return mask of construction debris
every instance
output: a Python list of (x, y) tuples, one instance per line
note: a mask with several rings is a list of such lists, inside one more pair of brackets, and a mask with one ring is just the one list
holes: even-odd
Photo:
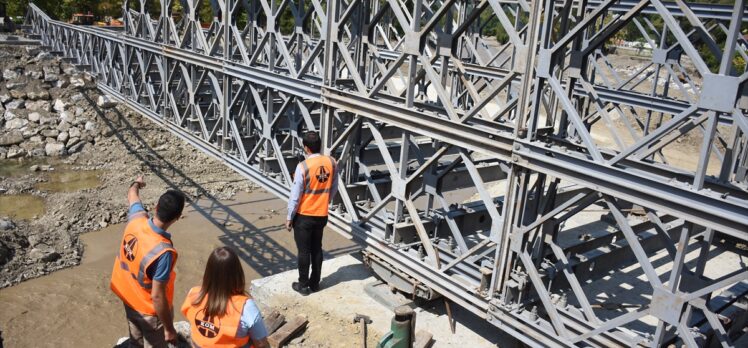
[(276, 310), (273, 310), (263, 318), (267, 332), (269, 333), (273, 333), (281, 327), (285, 322), (285, 317)]
[(309, 322), (305, 317), (301, 316), (296, 316), (295, 318), (288, 322), (273, 333), (267, 338), (271, 346), (275, 348), (284, 346), (288, 342), (295, 336), (303, 331), (306, 327)]

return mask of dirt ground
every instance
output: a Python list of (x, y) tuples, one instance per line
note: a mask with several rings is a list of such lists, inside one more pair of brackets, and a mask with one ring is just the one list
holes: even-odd
[[(24, 217), (11, 217), (12, 221), (0, 215), (0, 289), (0, 331), (6, 347), (112, 347), (119, 337), (128, 335), (121, 302), (109, 289), (109, 279), (116, 250), (126, 219), (126, 189), (138, 174), (145, 174), (148, 186), (140, 192), (146, 208), (152, 208), (161, 193), (168, 188), (181, 189), (191, 199), (184, 218), (170, 229), (178, 254), (175, 307), (180, 305), (189, 288), (199, 284), (209, 252), (216, 246), (227, 245), (234, 247), (241, 255), (248, 283), (252, 280), (295, 268), (295, 247), (292, 235), (284, 229), (285, 203), (147, 120), (120, 105), (101, 105), (98, 92), (92, 82), (56, 58), (40, 54), (35, 58), (21, 47), (2, 51), (0, 89), (0, 114), (4, 113), (0, 135), (4, 144), (0, 148), (0, 194), (3, 211), (11, 204), (17, 206), (22, 199), (30, 201), (31, 205), (9, 210), (21, 214), (27, 209), (36, 209)], [(329, 258), (359, 249), (357, 245), (331, 231), (325, 234), (324, 246)], [(80, 131), (80, 142), (70, 142), (70, 135)], [(41, 120), (32, 115), (31, 105), (38, 108)], [(48, 91), (43, 97), (29, 96), (39, 90)], [(62, 182), (54, 182), (61, 174), (68, 178)], [(180, 313), (175, 319), (184, 320)]]
[[(81, 265), (59, 271), (0, 290), (0, 328), (7, 347), (111, 347), (120, 337), (128, 335), (121, 302), (109, 289), (109, 279), (116, 250), (124, 225), (118, 224), (80, 236), (85, 248)], [(295, 247), (292, 236), (282, 225), (284, 214), (274, 214), (268, 212), (284, 210), (284, 202), (261, 189), (249, 194), (240, 193), (234, 200), (197, 200), (185, 210), (185, 217), (170, 228), (179, 257), (176, 267), (177, 279), (174, 303), (180, 306), (189, 288), (199, 284), (209, 252), (216, 246), (232, 245), (240, 253), (248, 283), (254, 279), (295, 268)], [(358, 249), (357, 245), (332, 231), (326, 231), (323, 243), (327, 258), (348, 253)], [(323, 347), (330, 346), (330, 335), (324, 335), (316, 339), (307, 340), (309, 344)], [(144, 192), (144, 198), (152, 199), (156, 192)], [(356, 328), (351, 327), (348, 336), (354, 336)], [(185, 320), (181, 314), (176, 313), (176, 320)]]

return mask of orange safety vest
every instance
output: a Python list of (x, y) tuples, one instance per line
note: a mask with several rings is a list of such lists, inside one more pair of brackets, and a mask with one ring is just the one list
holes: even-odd
[(189, 292), (181, 308), (182, 312), (190, 323), (193, 345), (201, 348), (210, 347), (242, 347), (250, 341), (249, 335), (244, 337), (236, 337), (240, 324), (241, 317), (245, 303), (249, 297), (245, 295), (236, 295), (231, 297), (227, 307), (227, 312), (222, 316), (215, 318), (210, 318), (205, 315), (205, 307), (207, 304), (208, 296), (204, 297), (202, 302), (198, 305), (192, 305), (199, 294), (200, 287), (193, 287)]
[(298, 207), (297, 213), (302, 215), (323, 217), (328, 215), (328, 208), (330, 201), (330, 193), (333, 183), (335, 170), (334, 163), (331, 157), (321, 155), (308, 158), (301, 163), (303, 170), (304, 187)]
[(151, 296), (152, 280), (147, 274), (147, 268), (165, 252), (171, 252), (173, 256), (172, 268), (166, 291), (168, 304), (172, 309), (175, 275), (174, 269), (177, 259), (177, 253), (170, 240), (152, 230), (146, 217), (140, 217), (129, 222), (126, 227), (120, 244), (119, 251), (114, 263), (110, 286), (113, 292), (119, 296), (125, 304), (139, 313), (155, 316), (156, 312)]

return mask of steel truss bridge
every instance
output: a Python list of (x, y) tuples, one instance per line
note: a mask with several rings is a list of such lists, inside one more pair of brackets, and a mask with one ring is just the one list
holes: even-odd
[[(279, 196), (287, 199), (294, 167), (303, 158), (299, 135), (306, 130), (320, 130), (326, 151), (340, 161), (340, 193), (333, 202), (331, 226), (365, 242), (367, 264), (394, 287), (427, 299), (442, 295), (532, 346), (728, 346), (745, 344), (747, 272), (744, 261), (748, 236), (748, 87), (745, 0), (725, 5), (654, 0), (538, 0), (189, 0), (123, 1), (123, 30), (76, 26), (53, 20), (32, 4), (26, 21), (48, 49), (76, 61), (96, 76), (100, 89)], [(623, 55), (627, 49), (642, 57), (636, 59)]]

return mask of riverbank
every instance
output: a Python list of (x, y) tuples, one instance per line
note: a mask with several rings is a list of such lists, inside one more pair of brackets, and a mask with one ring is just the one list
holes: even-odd
[[(80, 238), (85, 250), (81, 265), (66, 269), (0, 290), (0, 327), (7, 347), (112, 347), (119, 337), (128, 335), (121, 301), (109, 290), (109, 279), (115, 253), (124, 225), (115, 224), (94, 232), (83, 234)], [(240, 255), (248, 286), (250, 281), (273, 274), (294, 269), (296, 250), (292, 235), (283, 228), (284, 214), (274, 214), (284, 209), (285, 203), (261, 189), (250, 194), (240, 193), (230, 200), (196, 199), (185, 210), (184, 217), (171, 228), (174, 243), (180, 255), (176, 268), (177, 277), (174, 304), (181, 305), (189, 288), (199, 284), (210, 251), (217, 246), (228, 245), (234, 247)], [(327, 259), (357, 250), (357, 245), (328, 229), (323, 241)], [(335, 343), (320, 340), (309, 342), (321, 347), (336, 347)], [(156, 192), (143, 192), (143, 198), (147, 200), (154, 198)], [(175, 320), (185, 320), (178, 312)], [(124, 201), (124, 194), (117, 199)]]
[(81, 234), (124, 222), (126, 218), (125, 188), (139, 174), (146, 174), (149, 185), (143, 192), (145, 205), (152, 208), (159, 194), (169, 187), (183, 190), (193, 201), (207, 196), (216, 199), (227, 199), (239, 192), (252, 192), (255, 186), (217, 161), (197, 151), (151, 122), (100, 94), (92, 80), (64, 61), (33, 48), (3, 47), (0, 57), (0, 213), (0, 288), (79, 264), (83, 251), (79, 238)]

